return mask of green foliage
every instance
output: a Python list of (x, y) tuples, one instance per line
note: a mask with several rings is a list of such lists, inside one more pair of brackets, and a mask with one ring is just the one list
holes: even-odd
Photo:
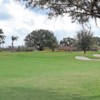
[(14, 50), (14, 41), (17, 41), (18, 37), (17, 36), (13, 36), (11, 37), (12, 43), (12, 53)]
[(13, 41), (17, 40), (19, 38), (15, 36), (12, 36), (11, 39)]
[(82, 30), (78, 32), (77, 35), (77, 44), (78, 48), (84, 51), (84, 53), (85, 55), (86, 51), (91, 49), (93, 43), (92, 39), (93, 35), (94, 34), (89, 31)]
[[(5, 35), (2, 34), (4, 34), (1, 28), (0, 31), (0, 47), (1, 49), (1, 44), (5, 43), (4, 39), (5, 41)], [(1, 50), (0, 49), (0, 51), (1, 51)]]
[(93, 49), (98, 50), (100, 47), (100, 38), (98, 37), (94, 37), (92, 38), (93, 44), (92, 50)]
[(96, 21), (96, 18), (100, 18), (100, 1), (98, 0), (20, 0), (22, 1), (26, 1), (27, 3), (26, 2), (26, 7), (30, 7), (28, 8), (32, 7), (33, 8), (38, 6), (42, 8), (42, 9), (45, 8), (50, 10), (51, 12), (48, 14), (50, 18), (53, 16), (63, 15), (67, 13), (72, 18), (72, 22), (78, 21), (78, 22), (83, 24), (84, 23), (89, 21), (89, 18), (94, 18)]
[(66, 37), (68, 38), (62, 38), (64, 39), (60, 41), (60, 44), (66, 46), (74, 46), (76, 41), (74, 38)]
[(43, 29), (35, 31), (34, 31), (27, 35), (25, 39), (25, 45), (28, 47), (34, 47), (40, 51), (43, 51), (45, 47), (49, 47), (50, 49), (54, 50), (55, 46), (56, 48), (58, 43), (57, 44), (57, 40), (53, 33), (47, 30), (41, 30)]

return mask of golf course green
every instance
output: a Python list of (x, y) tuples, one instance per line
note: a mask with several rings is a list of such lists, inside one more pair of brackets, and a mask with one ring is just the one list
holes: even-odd
[[(20, 53), (1, 52), (0, 55), (0, 100), (100, 100), (100, 61), (83, 61), (75, 59), (75, 56), (79, 55), (85, 55), (81, 52), (18, 52)], [(92, 57), (93, 52), (87, 52), (86, 56), (93, 58)]]

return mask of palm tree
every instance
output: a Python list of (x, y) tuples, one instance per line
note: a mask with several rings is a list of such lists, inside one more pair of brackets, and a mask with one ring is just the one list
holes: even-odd
[(19, 38), (15, 36), (13, 36), (11, 37), (12, 43), (12, 53), (14, 49), (14, 41), (15, 41)]
[(3, 39), (1, 43), (2, 45), (2, 49), (3, 47), (3, 45), (5, 42)]
[(5, 36), (2, 34), (4, 34), (1, 28), (0, 31), (0, 47), (1, 49), (1, 44), (5, 43), (5, 42), (4, 39), (5, 41)]

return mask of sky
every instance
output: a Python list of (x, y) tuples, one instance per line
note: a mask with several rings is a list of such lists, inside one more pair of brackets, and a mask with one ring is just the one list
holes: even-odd
[[(71, 18), (66, 15), (62, 17), (63, 16), (55, 17), (51, 18), (53, 19), (48, 19), (47, 11), (44, 11), (37, 8), (38, 9), (32, 9), (34, 10), (27, 9), (22, 5), (19, 3), (12, 0), (0, 0), (0, 30), (1, 28), (6, 36), (5, 41), (4, 47), (12, 45), (11, 44), (11, 36), (15, 36), (20, 37), (17, 39), (19, 40), (14, 42), (15, 46), (19, 46), (24, 45), (24, 40), (26, 36), (34, 30), (42, 29), (46, 29), (52, 31), (59, 41), (66, 37), (75, 37), (76, 33), (83, 27), (77, 23), (73, 23), (71, 22)], [(92, 29), (93, 33), (94, 31), (94, 36), (96, 36), (100, 37), (100, 20), (97, 20), (97, 27), (94, 20), (91, 20), (90, 22)]]

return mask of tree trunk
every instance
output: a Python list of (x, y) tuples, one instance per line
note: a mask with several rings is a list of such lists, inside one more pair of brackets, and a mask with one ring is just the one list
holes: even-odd
[(1, 42), (0, 45), (0, 53), (2, 51), (1, 48)]
[(14, 51), (13, 40), (12, 42), (12, 53)]
[(53, 53), (55, 50), (54, 45), (53, 47), (52, 45), (50, 49), (52, 50)]
[(86, 54), (86, 50), (84, 50), (84, 54)]
[(37, 50), (42, 51), (44, 50), (43, 46), (39, 46), (39, 49)]

